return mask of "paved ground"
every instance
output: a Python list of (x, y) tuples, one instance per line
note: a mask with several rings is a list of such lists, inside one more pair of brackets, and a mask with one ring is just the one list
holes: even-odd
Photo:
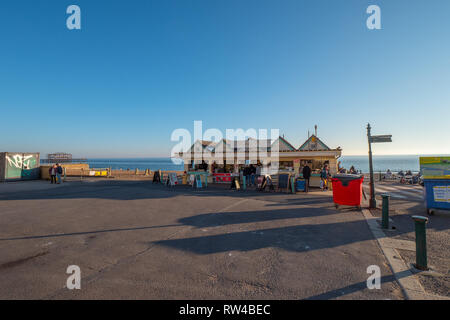
[[(387, 232), (388, 238), (409, 241), (415, 241), (415, 235), (414, 224), (412, 218), (413, 215), (419, 215), (428, 217), (429, 221), (427, 225), (427, 242), (428, 262), (431, 269), (429, 272), (424, 272), (411, 268), (415, 273), (426, 292), (430, 294), (450, 297), (450, 212), (446, 211), (438, 211), (432, 216), (427, 215), (424, 203), (423, 187), (416, 185), (401, 185), (397, 183), (382, 183), (376, 185), (377, 194), (383, 193), (387, 193), (391, 194), (390, 209), (391, 226), (396, 228)], [(410, 248), (405, 248), (398, 250), (407, 265), (412, 266), (415, 262), (415, 244)], [(371, 210), (372, 214), (381, 218), (381, 210)], [(368, 195), (368, 186), (365, 186), (366, 194)]]
[[(376, 194), (379, 195), (385, 193), (390, 194), (392, 200), (402, 200), (410, 202), (418, 202), (422, 203), (424, 198), (424, 188), (419, 185), (414, 185), (402, 184), (394, 182), (376, 182)], [(367, 181), (364, 185), (366, 194), (368, 197), (369, 193), (369, 185)]]
[(33, 180), (31, 181), (25, 181), (27, 182), (21, 181), (4, 183), (0, 182), (0, 194), (21, 192), (34, 191), (44, 190), (56, 188), (60, 188), (62, 185), (55, 184), (51, 184), (50, 182), (42, 180)]
[[(216, 188), (196, 191), (182, 185), (171, 189), (145, 181), (68, 182), (58, 187), (42, 184), (5, 192), (0, 189), (0, 298), (17, 299), (206, 299), (403, 299), (403, 295), (364, 219), (361, 212), (334, 208), (330, 192), (314, 192), (308, 195), (264, 194), (253, 191), (239, 192)], [(82, 289), (71, 291), (64, 287), (68, 276), (65, 272), (69, 265), (79, 265), (82, 273)], [(379, 265), (382, 275), (382, 290), (368, 290), (366, 286), (368, 265)]]

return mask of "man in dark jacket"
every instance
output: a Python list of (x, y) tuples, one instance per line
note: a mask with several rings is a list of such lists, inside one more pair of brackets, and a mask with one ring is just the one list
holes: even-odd
[(243, 175), (245, 178), (245, 184), (246, 186), (250, 185), (250, 168), (246, 166), (245, 166), (243, 170)]
[(305, 192), (307, 193), (309, 190), (309, 186), (311, 174), (311, 168), (306, 164), (303, 168), (302, 173), (305, 180)]
[(250, 177), (250, 184), (253, 186), (255, 186), (256, 168), (256, 167), (251, 164), (249, 169)]
[(62, 177), (63, 171), (63, 169), (60, 164), (56, 164), (56, 169), (57, 183), (60, 184), (62, 180), (61, 175)]

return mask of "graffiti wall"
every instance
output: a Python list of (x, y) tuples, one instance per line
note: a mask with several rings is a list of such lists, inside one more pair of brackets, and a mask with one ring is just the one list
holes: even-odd
[(39, 179), (40, 171), (40, 164), (39, 153), (2, 153), (3, 158), (0, 162), (3, 166), (4, 170), (2, 170), (5, 176), (1, 177), (4, 180), (24, 180)]

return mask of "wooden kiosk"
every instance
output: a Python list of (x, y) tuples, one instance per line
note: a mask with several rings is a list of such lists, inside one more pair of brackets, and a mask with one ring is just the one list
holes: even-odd
[[(342, 153), (342, 148), (331, 149), (315, 135), (311, 135), (299, 148), (296, 148), (281, 136), (272, 143), (267, 142), (271, 140), (256, 140), (258, 148), (257, 160), (252, 159), (253, 164), (260, 163), (263, 165), (270, 165), (272, 161), (277, 161), (279, 165), (275, 172), (269, 172), (270, 175), (287, 174), (294, 175), (302, 177), (301, 170), (303, 166), (308, 165), (312, 171), (310, 186), (315, 187), (320, 187), (320, 171), (326, 163), (330, 169), (330, 174), (334, 174), (338, 172), (338, 159)], [(175, 155), (184, 160), (184, 170), (187, 172), (194, 172), (199, 171), (208, 173), (208, 183), (224, 183), (229, 182), (232, 177), (242, 175), (242, 169), (251, 162), (248, 150), (248, 146), (252, 137), (239, 144), (246, 147), (236, 147), (237, 141), (233, 144), (224, 139), (216, 143), (211, 141), (197, 141), (193, 144), (188, 152)], [(230, 159), (230, 154), (233, 158), (232, 164), (227, 163), (226, 159)], [(279, 150), (275, 155), (272, 150)], [(275, 182), (278, 179), (274, 177)], [(197, 158), (193, 157), (197, 154)], [(199, 160), (199, 153), (201, 156)]]

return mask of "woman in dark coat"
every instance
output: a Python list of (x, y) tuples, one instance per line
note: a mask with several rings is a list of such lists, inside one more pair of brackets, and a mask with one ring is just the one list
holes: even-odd
[(55, 183), (55, 184), (57, 183), (56, 179), (57, 171), (57, 167), (56, 165), (52, 165), (49, 169), (49, 173), (51, 181), (51, 184)]

